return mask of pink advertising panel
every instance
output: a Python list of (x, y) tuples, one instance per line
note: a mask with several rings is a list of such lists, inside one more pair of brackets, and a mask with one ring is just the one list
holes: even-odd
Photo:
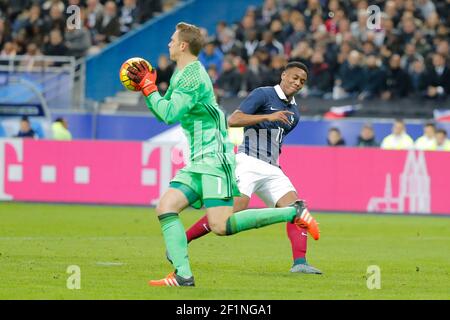
[[(183, 164), (179, 152), (171, 145), (134, 142), (80, 141), (65, 142), (8, 139), (0, 141), (0, 200), (110, 204), (155, 205), (171, 178)], [(300, 197), (306, 199), (311, 210), (406, 213), (411, 214), (450, 214), (450, 152), (387, 151), (376, 149), (336, 148), (292, 146), (285, 146), (280, 159), (281, 166), (298, 191)], [(256, 206), (264, 205), (255, 197), (250, 204)]]

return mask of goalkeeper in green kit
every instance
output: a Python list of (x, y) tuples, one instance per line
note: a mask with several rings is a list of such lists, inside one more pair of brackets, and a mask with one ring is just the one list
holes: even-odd
[(128, 77), (140, 85), (148, 108), (159, 120), (169, 124), (180, 122), (190, 144), (190, 161), (184, 168), (180, 169), (170, 183), (169, 189), (162, 196), (157, 206), (156, 210), (161, 227), (167, 251), (171, 258), (175, 270), (162, 279), (149, 281), (150, 286), (194, 286), (195, 284), (188, 257), (187, 242), (185, 231), (178, 214), (188, 206), (192, 206), (198, 209), (205, 206), (211, 231), (218, 235), (231, 235), (243, 231), (282, 222), (292, 222), (307, 229), (315, 239), (319, 239), (319, 231), (316, 220), (312, 217), (301, 200), (295, 202), (287, 208), (249, 209), (233, 214), (233, 197), (240, 195), (234, 174), (235, 158), (232, 145), (228, 140), (226, 119), (216, 102), (211, 81), (206, 71), (197, 58), (202, 48), (203, 40), (199, 27), (185, 23), (178, 23), (169, 44), (170, 59), (176, 62), (176, 70), (172, 76), (168, 90), (164, 97), (159, 94), (156, 85), (156, 71), (149, 68), (145, 62), (134, 63), (128, 69)]

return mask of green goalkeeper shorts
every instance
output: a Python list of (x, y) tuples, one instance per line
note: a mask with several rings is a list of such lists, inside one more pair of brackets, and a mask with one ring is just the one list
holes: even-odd
[(170, 183), (170, 187), (177, 189), (183, 192), (188, 200), (190, 205), (198, 210), (204, 205), (206, 207), (229, 206), (233, 206), (233, 198), (241, 195), (236, 183), (234, 172), (225, 172), (221, 175), (216, 175), (194, 172), (184, 169), (180, 169)]

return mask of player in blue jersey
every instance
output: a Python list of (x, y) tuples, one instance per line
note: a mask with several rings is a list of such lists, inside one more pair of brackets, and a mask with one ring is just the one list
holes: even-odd
[[(299, 108), (294, 97), (303, 87), (308, 78), (308, 68), (300, 62), (289, 62), (281, 76), (281, 83), (273, 87), (261, 87), (253, 90), (247, 98), (243, 100), (239, 107), (228, 119), (229, 127), (244, 127), (244, 139), (238, 150), (236, 157), (236, 168), (235, 172), (241, 196), (234, 199), (234, 212), (244, 210), (248, 207), (251, 196), (254, 193), (260, 197), (268, 207), (286, 207), (299, 199), (295, 188), (279, 166), (278, 160), (281, 152), (282, 143), (286, 135), (294, 129), (299, 122), (300, 114)], [(321, 274), (321, 271), (308, 264), (306, 260), (307, 240), (307, 230), (292, 223), (287, 223), (287, 233), (291, 243), (294, 263), (290, 271), (298, 273)], [(188, 242), (200, 237), (210, 232), (207, 218), (205, 215), (186, 232)]]

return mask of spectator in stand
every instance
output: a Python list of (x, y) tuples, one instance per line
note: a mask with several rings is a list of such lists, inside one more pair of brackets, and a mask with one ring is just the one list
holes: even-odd
[(41, 17), (41, 7), (36, 3), (31, 6), (28, 12), (27, 18), (24, 22), (24, 27), (27, 31), (28, 37), (30, 37), (32, 42), (42, 44), (44, 35), (47, 30), (44, 21)]
[(283, 28), (283, 25), (280, 19), (275, 19), (271, 22), (270, 27), (270, 31), (271, 31), (273, 35), (275, 40), (282, 44), (285, 42), (288, 36), (288, 32), (289, 30)]
[(36, 43), (30, 43), (29, 45), (28, 43), (26, 54), (25, 53), (24, 58), (20, 63), (21, 65), (25, 67), (28, 72), (35, 71), (34, 68), (43, 66), (43, 61), (35, 61), (40, 59), (36, 59), (36, 58), (43, 55)]
[(341, 99), (345, 98), (354, 97), (359, 93), (361, 89), (361, 85), (363, 81), (363, 71), (360, 65), (360, 61), (361, 57), (359, 52), (355, 50), (350, 52), (347, 60), (341, 66), (335, 82), (335, 88), (333, 94), (333, 99)]
[(446, 64), (444, 56), (435, 52), (432, 59), (433, 64), (433, 68), (429, 72), (427, 78), (428, 85), (427, 92), (427, 97), (432, 99), (441, 98), (446, 98), (450, 93), (450, 71)]
[(42, 31), (43, 29), (44, 34), (49, 34), (51, 30), (56, 29), (58, 29), (63, 33), (66, 27), (66, 19), (64, 13), (64, 5), (61, 7), (60, 3), (56, 3), (52, 4), (49, 10), (49, 14), (48, 15), (44, 15), (45, 17), (43, 24)]
[(241, 88), (241, 84), (242, 78), (240, 74), (237, 70), (233, 63), (232, 59), (230, 57), (226, 57), (223, 62), (222, 68), (222, 72), (217, 80), (217, 85), (219, 89), (219, 93), (220, 97), (231, 97), (237, 95)]
[(224, 32), (225, 32), (229, 29), (227, 23), (224, 21), (219, 21), (216, 25), (215, 36), (214, 34), (215, 40), (219, 43), (221, 43), (223, 38)]
[(308, 68), (312, 67), (310, 65), (310, 61), (312, 57), (314, 51), (309, 44), (309, 42), (305, 40), (298, 43), (292, 51), (291, 54), (291, 59), (297, 61), (301, 62), (307, 66)]
[(319, 25), (315, 23), (314, 19), (320, 18), (321, 29), (323, 26), (323, 31), (327, 32), (326, 31), (326, 27), (323, 23), (323, 19), (324, 13), (323, 11), (319, 0), (309, 0), (304, 2), (308, 5), (305, 8), (302, 3), (298, 8), (300, 12), (304, 14), (306, 24), (310, 26), (314, 25), (314, 27), (309, 30), (313, 32), (317, 31), (316, 27)]
[(385, 74), (383, 69), (379, 65), (379, 61), (375, 55), (369, 55), (366, 60), (366, 64), (363, 70), (363, 81), (361, 89), (362, 91), (358, 97), (361, 100), (371, 99), (379, 96), (384, 86), (385, 80)]
[(261, 10), (260, 17), (261, 15), (261, 23), (267, 26), (272, 20), (272, 18), (274, 18), (278, 11), (277, 4), (275, 0), (265, 0)]
[(365, 41), (362, 46), (362, 52), (363, 56), (376, 55), (377, 53), (377, 49), (374, 43), (373, 42), (368, 40), (369, 41)]
[(436, 146), (435, 150), (438, 151), (450, 151), (450, 140), (448, 139), (447, 138), (447, 131), (444, 129), (438, 129), (436, 132)]
[(242, 87), (242, 91), (247, 93), (252, 91), (258, 87), (264, 86), (268, 83), (267, 78), (269, 74), (269, 71), (265, 65), (261, 64), (257, 56), (252, 56), (249, 60), (248, 67), (243, 80)]
[[(437, 39), (436, 42), (437, 42), (436, 47), (436, 52), (442, 55), (448, 63), (450, 60), (450, 50), (449, 41), (445, 39)], [(450, 4), (449, 5), (450, 7)]]
[(101, 48), (108, 43), (114, 40), (121, 35), (120, 29), (120, 25), (119, 18), (117, 14), (117, 6), (115, 2), (110, 0), (105, 3), (104, 8), (103, 15), (97, 21), (95, 27), (97, 33), (95, 37), (95, 44)]
[(12, 40), (10, 34), (9, 26), (5, 20), (5, 19), (0, 16), (0, 48), (2, 48), (6, 42), (10, 42)]
[(398, 40), (398, 44), (401, 45), (394, 50), (399, 53), (402, 46), (402, 44), (410, 43), (412, 39), (413, 40), (416, 29), (417, 28), (415, 19), (413, 16), (405, 15), (402, 18), (401, 25), (400, 36)]
[(419, 150), (434, 150), (436, 147), (436, 138), (435, 136), (436, 132), (436, 128), (434, 124), (432, 123), (426, 123), (423, 129), (424, 134), (415, 141), (415, 148)]
[(258, 49), (259, 41), (257, 35), (257, 31), (255, 30), (249, 30), (245, 33), (244, 44), (244, 56), (247, 61), (248, 61), (249, 57), (250, 57), (255, 54), (257, 47)]
[(335, 147), (336, 146), (344, 146), (346, 145), (345, 141), (342, 137), (341, 133), (339, 129), (335, 127), (333, 127), (329, 129), (327, 139), (327, 145)]
[(287, 44), (291, 50), (301, 41), (306, 40), (307, 36), (308, 35), (306, 26), (303, 18), (301, 15), (301, 18), (297, 19), (293, 22), (293, 32), (287, 39)]
[[(313, 37), (322, 34), (326, 34), (327, 32), (326, 25), (325, 27), (324, 21), (321, 14), (315, 14), (312, 18), (311, 24), (306, 24), (309, 25), (308, 31), (309, 30), (310, 37)], [(305, 14), (305, 20), (308, 21), (308, 20)]]
[(410, 80), (408, 75), (405, 71), (401, 69), (400, 65), (401, 57), (397, 54), (393, 54), (389, 61), (389, 68), (387, 69), (386, 80), (386, 87), (382, 94), (382, 98), (386, 100), (397, 98), (401, 98), (406, 97), (410, 89)]
[(255, 55), (261, 63), (262, 64), (269, 68), (270, 66), (271, 61), (271, 57), (269, 53), (266, 49), (262, 48), (257, 48), (255, 52)]
[(8, 13), (9, 17), (11, 20), (15, 20), (18, 15), (26, 8), (30, 5), (31, 1), (32, 0), (15, 0), (11, 1), (11, 0), (6, 2), (4, 6), (6, 10), (5, 9), (5, 13)]
[(353, 36), (356, 39), (360, 42), (367, 40), (367, 31), (368, 33), (367, 24), (367, 14), (366, 10), (359, 10), (357, 14), (357, 21), (352, 22), (350, 25), (350, 29)]
[(413, 66), (414, 61), (420, 60), (424, 60), (423, 56), (416, 51), (416, 47), (414, 43), (412, 42), (406, 44), (405, 48), (405, 52), (401, 58), (400, 63), (401, 68), (408, 73), (411, 73), (412, 69), (412, 64)]
[[(248, 33), (253, 31), (256, 32), (256, 24), (255, 17), (250, 15), (244, 15), (239, 24), (236, 31), (236, 37), (239, 41), (244, 42), (246, 39)], [(225, 29), (226, 24), (224, 22), (221, 26)], [(218, 33), (221, 33), (221, 30), (219, 30)], [(217, 31), (217, 26), (216, 29)]]
[(160, 14), (163, 10), (162, 0), (138, 0), (137, 3), (138, 10), (137, 11), (139, 15), (138, 17), (138, 21), (139, 23), (143, 23), (150, 19), (156, 15)]
[(159, 56), (158, 63), (156, 70), (158, 76), (156, 82), (159, 91), (163, 94), (166, 92), (168, 87), (170, 83), (170, 79), (174, 71), (174, 67), (169, 60), (169, 58), (165, 55), (163, 54)]
[(220, 74), (222, 66), (222, 65), (224, 57), (223, 54), (220, 49), (216, 47), (216, 45), (214, 41), (210, 40), (205, 46), (200, 53), (198, 58), (205, 68), (207, 69), (212, 65), (214, 65), (216, 69)]
[(412, 138), (407, 134), (405, 125), (402, 119), (397, 119), (394, 123), (392, 129), (392, 133), (384, 138), (381, 144), (381, 148), (384, 149), (395, 150), (399, 150), (412, 149), (414, 146), (414, 142)]
[(360, 134), (357, 139), (357, 143), (356, 146), (361, 147), (377, 147), (380, 145), (379, 144), (376, 140), (374, 131), (372, 125), (367, 123), (368, 124), (364, 124), (361, 130)]
[(235, 39), (235, 35), (234, 31), (228, 28), (227, 28), (222, 32), (221, 39), (220, 49), (224, 55), (231, 53), (241, 56), (244, 54), (244, 49), (242, 44), (239, 40)]
[(0, 57), (3, 58), (13, 58), (16, 56), (17, 52), (17, 48), (15, 43), (13, 42), (6, 42), (3, 47), (3, 48), (0, 52)]
[(417, 7), (420, 11), (422, 16), (426, 19), (428, 19), (430, 15), (436, 13), (436, 8), (432, 0), (417, 0), (416, 3), (417, 3)]
[(310, 75), (310, 79), (308, 79), (307, 94), (308, 96), (317, 97), (323, 97), (327, 93), (332, 92), (332, 80), (333, 82), (331, 71), (329, 65), (324, 61), (324, 57), (322, 51), (315, 51), (311, 58)]
[(268, 51), (271, 56), (278, 55), (283, 55), (284, 53), (284, 49), (282, 44), (274, 38), (273, 33), (268, 30), (263, 32), (263, 36), (262, 39), (259, 44), (259, 48), (266, 49), (264, 50)]
[(20, 124), (20, 128), (18, 132), (15, 136), (15, 137), (22, 138), (37, 138), (37, 134), (36, 133), (31, 127), (30, 121), (29, 120), (27, 116), (23, 116), (21, 119)]
[(50, 31), (49, 41), (44, 46), (44, 55), (55, 56), (63, 56), (67, 55), (68, 51), (68, 49), (63, 41), (63, 37), (59, 29), (54, 29)]
[(281, 76), (287, 63), (286, 58), (282, 55), (277, 55), (272, 57), (271, 64), (268, 74), (266, 78), (266, 85), (273, 86), (277, 85), (280, 82)]
[(438, 27), (440, 23), (439, 18), (439, 16), (436, 11), (429, 16), (429, 17), (425, 19), (424, 30), (424, 36), (430, 39), (432, 39), (436, 36)]
[(43, 14), (46, 15), (50, 13), (51, 14), (52, 7), (57, 7), (58, 11), (63, 12), (64, 12), (65, 8), (65, 5), (63, 1), (61, 0), (48, 0), (46, 1), (44, 0), (42, 5)]
[(119, 18), (120, 26), (120, 30), (121, 34), (124, 34), (132, 30), (138, 23), (138, 16), (139, 14), (136, 2), (136, 0), (123, 0), (123, 5), (120, 10)]
[(210, 65), (208, 69), (207, 68), (207, 72), (210, 78), (215, 89), (215, 94), (217, 99), (219, 99), (217, 85), (216, 85), (219, 75), (218, 73), (215, 65)]
[(97, 23), (97, 21), (101, 20), (102, 15), (103, 11), (103, 6), (100, 2), (99, 0), (87, 0), (86, 3), (87, 3), (86, 12), (86, 26), (88, 30), (89, 30), (91, 34), (92, 40), (94, 40), (97, 32), (95, 28)]
[(414, 61), (412, 64), (412, 69), (409, 75), (411, 83), (411, 86), (413, 97), (417, 98), (421, 98), (425, 97), (427, 86), (427, 76), (424, 61), (419, 59), (419, 60)]
[(54, 140), (72, 140), (72, 135), (68, 128), (68, 123), (66, 122), (68, 121), (63, 118), (56, 118), (52, 125), (52, 136)]

